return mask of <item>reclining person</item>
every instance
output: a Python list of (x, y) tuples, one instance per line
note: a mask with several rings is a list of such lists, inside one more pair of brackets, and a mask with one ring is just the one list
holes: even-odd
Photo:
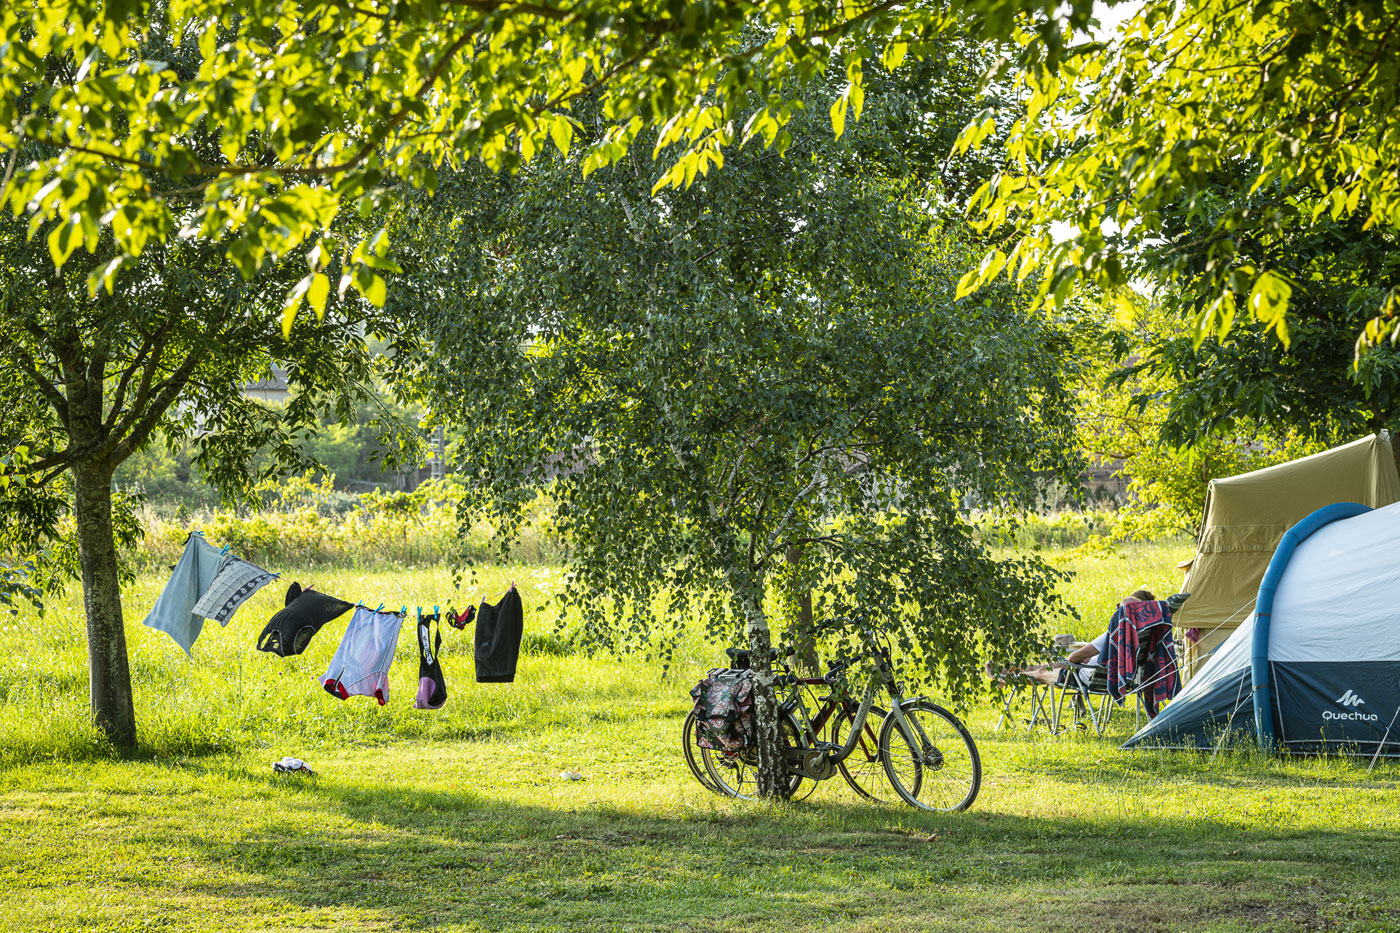
[[(1021, 675), (1047, 685), (1064, 684), (1072, 672), (1086, 687), (1090, 684), (1097, 666), (1107, 664), (1107, 657), (1104, 653), (1111, 633), (1111, 629), (1107, 629), (1085, 646), (1073, 650), (1064, 660), (1048, 664), (1031, 665), (1019, 670), (1010, 670), (998, 675), (988, 666), (988, 672), (1000, 681), (1009, 676)], [(1147, 589), (1140, 589), (1121, 601), (1119, 607), (1138, 601), (1153, 601), (1156, 597)]]

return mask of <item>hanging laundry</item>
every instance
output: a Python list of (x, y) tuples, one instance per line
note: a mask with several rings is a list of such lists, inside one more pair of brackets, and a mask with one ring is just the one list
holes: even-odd
[(513, 682), (520, 643), (523, 632), (523, 609), (521, 599), (513, 584), (506, 594), (496, 606), (483, 602), (477, 615), (475, 650), (476, 680), (480, 682)]
[(393, 661), (399, 631), (406, 612), (390, 612), (359, 606), (355, 611), (340, 644), (325, 673), (320, 679), (327, 692), (341, 699), (348, 699), (350, 695), (372, 696), (382, 705), (387, 704), (389, 691), (387, 674)]
[(464, 614), (457, 614), (455, 610), (449, 609), (447, 614), (447, 618), (450, 625), (458, 630), (462, 630), (473, 621), (476, 611), (475, 606), (469, 606)]
[(201, 533), (196, 531), (187, 536), (184, 550), (170, 577), (143, 624), (156, 630), (167, 632), (188, 655), (202, 630), (205, 618), (194, 611), (196, 604), (212, 583), (223, 562), (223, 552), (207, 542)]
[(211, 583), (195, 605), (193, 611), (207, 619), (212, 619), (225, 626), (241, 604), (278, 575), (233, 555), (225, 555), (222, 565)]
[[(440, 650), (442, 639), (440, 628), (440, 612), (436, 611), (432, 616), (424, 616), (420, 608), (418, 613), (417, 630), (417, 640), (420, 657), (419, 678), (419, 687), (414, 703), (416, 709), (439, 709), (445, 704), (447, 697), (447, 689), (437, 654)], [(430, 646), (430, 623), (439, 623), (436, 635), (436, 643)]]
[(302, 653), (321, 627), (353, 608), (349, 602), (309, 589), (304, 590), (295, 581), (289, 588), (283, 609), (274, 614), (258, 637), (257, 649), (287, 657)]

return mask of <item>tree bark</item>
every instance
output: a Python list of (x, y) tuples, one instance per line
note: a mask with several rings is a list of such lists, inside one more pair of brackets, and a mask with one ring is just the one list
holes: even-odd
[(89, 660), (91, 714), (94, 723), (119, 750), (132, 750), (136, 745), (134, 706), (121, 603), (120, 584), (112, 521), (111, 481), (113, 469), (103, 464), (78, 463), (73, 466), (76, 529), (79, 547)]
[(797, 668), (806, 676), (811, 677), (819, 676), (820, 660), (817, 653), (813, 629), (812, 595), (801, 571), (803, 548), (789, 545), (786, 549), (785, 558), (793, 578), (797, 582), (796, 591), (793, 595), (794, 605), (793, 631), (792, 635)]
[(762, 577), (739, 582), (735, 589), (745, 616), (749, 647), (752, 653), (751, 665), (754, 685), (755, 738), (757, 745), (758, 765), (756, 778), (758, 794), (765, 798), (786, 798), (789, 793), (779, 725), (779, 709), (774, 687), (775, 676), (771, 655), (771, 635), (762, 603)]

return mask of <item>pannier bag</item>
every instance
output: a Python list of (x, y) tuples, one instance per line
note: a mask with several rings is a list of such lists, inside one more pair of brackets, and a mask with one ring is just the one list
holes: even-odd
[(719, 669), (710, 671), (708, 676), (697, 684), (690, 693), (695, 702), (694, 711), (698, 726), (697, 744), (708, 749), (729, 752), (754, 746), (753, 686), (750, 670)]

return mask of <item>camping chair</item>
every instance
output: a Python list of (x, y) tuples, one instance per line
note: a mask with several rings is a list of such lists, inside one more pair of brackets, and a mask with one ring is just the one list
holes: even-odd
[[(1051, 724), (1052, 735), (1062, 731), (1063, 706), (1067, 697), (1071, 697), (1072, 724), (1077, 728), (1083, 728), (1086, 718), (1100, 737), (1111, 720), (1114, 703), (1108, 688), (1106, 664), (1078, 664), (1065, 660), (1064, 676), (1052, 688), (1054, 695)], [(1087, 684), (1078, 676), (1081, 670), (1091, 671), (1091, 678)]]
[[(1150, 721), (1157, 714), (1152, 710), (1156, 703), (1147, 701), (1158, 681), (1177, 670), (1174, 642), (1171, 638), (1172, 625), (1169, 618), (1139, 629), (1139, 641), (1134, 670), (1128, 679), (1124, 697), (1135, 697), (1135, 723), (1140, 724), (1143, 717)], [(1165, 639), (1171, 661), (1171, 671), (1158, 671), (1154, 658)]]
[(1009, 674), (1004, 676), (1008, 688), (1002, 706), (1002, 712), (996, 727), (998, 732), (1010, 717), (1014, 720), (1013, 706), (1024, 693), (1029, 701), (1029, 718), (1022, 721), (1032, 730), (1039, 724), (1050, 725), (1052, 720), (1049, 702), (1051, 695), (1051, 686), (1024, 674)]
[[(1098, 735), (1102, 735), (1111, 720), (1115, 703), (1108, 682), (1108, 664), (1076, 664), (1065, 660), (1067, 675), (1058, 683), (1052, 718), (1052, 731), (1059, 732), (1064, 703), (1067, 696), (1073, 697), (1073, 724), (1081, 727), (1086, 715)], [(1133, 671), (1128, 677), (1123, 694), (1124, 699), (1130, 696), (1136, 699), (1135, 722), (1140, 724), (1143, 714), (1150, 720), (1155, 715), (1147, 699), (1147, 691), (1154, 690), (1158, 680), (1177, 670), (1173, 643), (1168, 641), (1168, 652), (1171, 658), (1171, 671), (1158, 671), (1154, 659), (1165, 638), (1169, 639), (1172, 627), (1168, 616), (1137, 629), (1138, 642)], [(1087, 685), (1077, 674), (1082, 670), (1092, 671), (1092, 675)], [(1109, 638), (1110, 649), (1119, 633), (1115, 631)], [(1125, 618), (1118, 626), (1133, 624)]]

